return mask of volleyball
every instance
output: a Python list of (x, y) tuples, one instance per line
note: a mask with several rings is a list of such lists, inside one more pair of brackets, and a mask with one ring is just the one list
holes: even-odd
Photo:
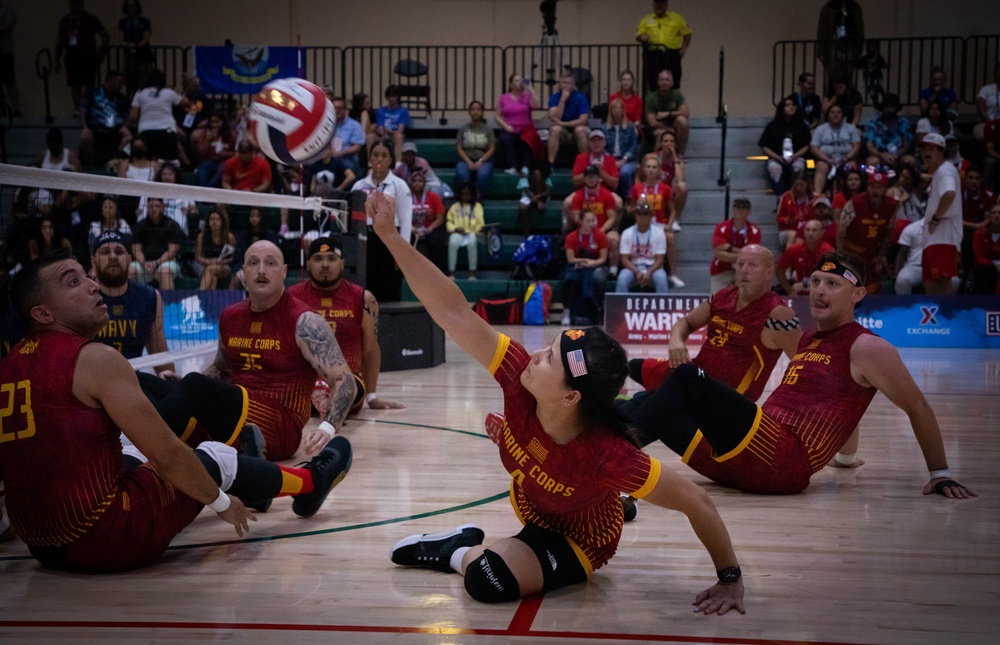
[(253, 98), (249, 113), (250, 129), (261, 151), (268, 157), (276, 162), (295, 166), (307, 164), (321, 156), (331, 140), (335, 127), (334, 108), (321, 89), (311, 82), (298, 78), (284, 78), (268, 83)]

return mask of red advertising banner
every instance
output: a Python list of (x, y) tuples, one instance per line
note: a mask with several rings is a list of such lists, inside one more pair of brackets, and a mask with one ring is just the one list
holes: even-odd
[[(669, 341), (670, 330), (677, 321), (708, 298), (707, 294), (672, 295), (649, 293), (608, 293), (605, 297), (605, 331), (622, 344), (649, 344), (666, 345)], [(689, 344), (701, 345), (705, 341), (704, 328), (691, 334), (688, 340)]]

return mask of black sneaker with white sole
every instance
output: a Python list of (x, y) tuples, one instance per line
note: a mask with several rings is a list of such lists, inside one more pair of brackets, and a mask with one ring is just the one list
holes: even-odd
[(293, 512), (301, 517), (311, 517), (319, 510), (331, 490), (342, 481), (350, 469), (352, 461), (352, 452), (350, 443), (344, 436), (336, 436), (328, 442), (321, 452), (302, 466), (312, 472), (314, 489), (312, 492), (294, 496), (292, 507)]
[(393, 547), (391, 559), (393, 563), (403, 566), (426, 568), (443, 572), (452, 572), (450, 561), (452, 555), (458, 548), (480, 545), (484, 541), (485, 535), (482, 529), (474, 524), (466, 524), (446, 532), (434, 534), (415, 534), (401, 540)]
[[(236, 447), (240, 456), (266, 460), (267, 453), (266, 448), (266, 442), (260, 429), (255, 424), (247, 423), (243, 427), (237, 440)], [(244, 501), (245, 506), (261, 513), (267, 512), (272, 503), (273, 499)]]

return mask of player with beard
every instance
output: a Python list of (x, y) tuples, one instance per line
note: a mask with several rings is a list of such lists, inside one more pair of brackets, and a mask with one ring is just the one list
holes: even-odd
[[(357, 412), (366, 400), (370, 409), (405, 409), (404, 405), (379, 398), (376, 389), (381, 360), (377, 336), (378, 303), (371, 292), (343, 278), (344, 263), (340, 241), (331, 237), (321, 237), (313, 241), (308, 249), (307, 266), (309, 280), (292, 286), (288, 290), (290, 295), (302, 301), (326, 320), (333, 331), (346, 361), (357, 380), (357, 393), (351, 412)], [(322, 417), (326, 410), (322, 402), (329, 396), (330, 386), (321, 379), (316, 382), (313, 398)]]
[[(108, 307), (109, 320), (105, 328), (98, 332), (95, 340), (114, 347), (127, 358), (141, 357), (144, 347), (150, 355), (167, 351), (163, 320), (163, 305), (160, 293), (155, 289), (128, 279), (128, 268), (131, 262), (130, 241), (127, 236), (117, 231), (106, 231), (94, 240), (91, 251), (93, 272), (105, 303)], [(174, 370), (173, 363), (165, 363), (154, 368), (158, 374)]]

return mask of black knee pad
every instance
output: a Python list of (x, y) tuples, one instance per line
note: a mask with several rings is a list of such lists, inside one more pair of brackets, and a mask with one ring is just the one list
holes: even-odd
[(488, 549), (466, 568), (464, 578), (465, 588), (471, 597), (481, 602), (492, 603), (511, 601), (520, 598), (520, 592), (518, 583), (515, 577), (501, 557), (496, 553)]

